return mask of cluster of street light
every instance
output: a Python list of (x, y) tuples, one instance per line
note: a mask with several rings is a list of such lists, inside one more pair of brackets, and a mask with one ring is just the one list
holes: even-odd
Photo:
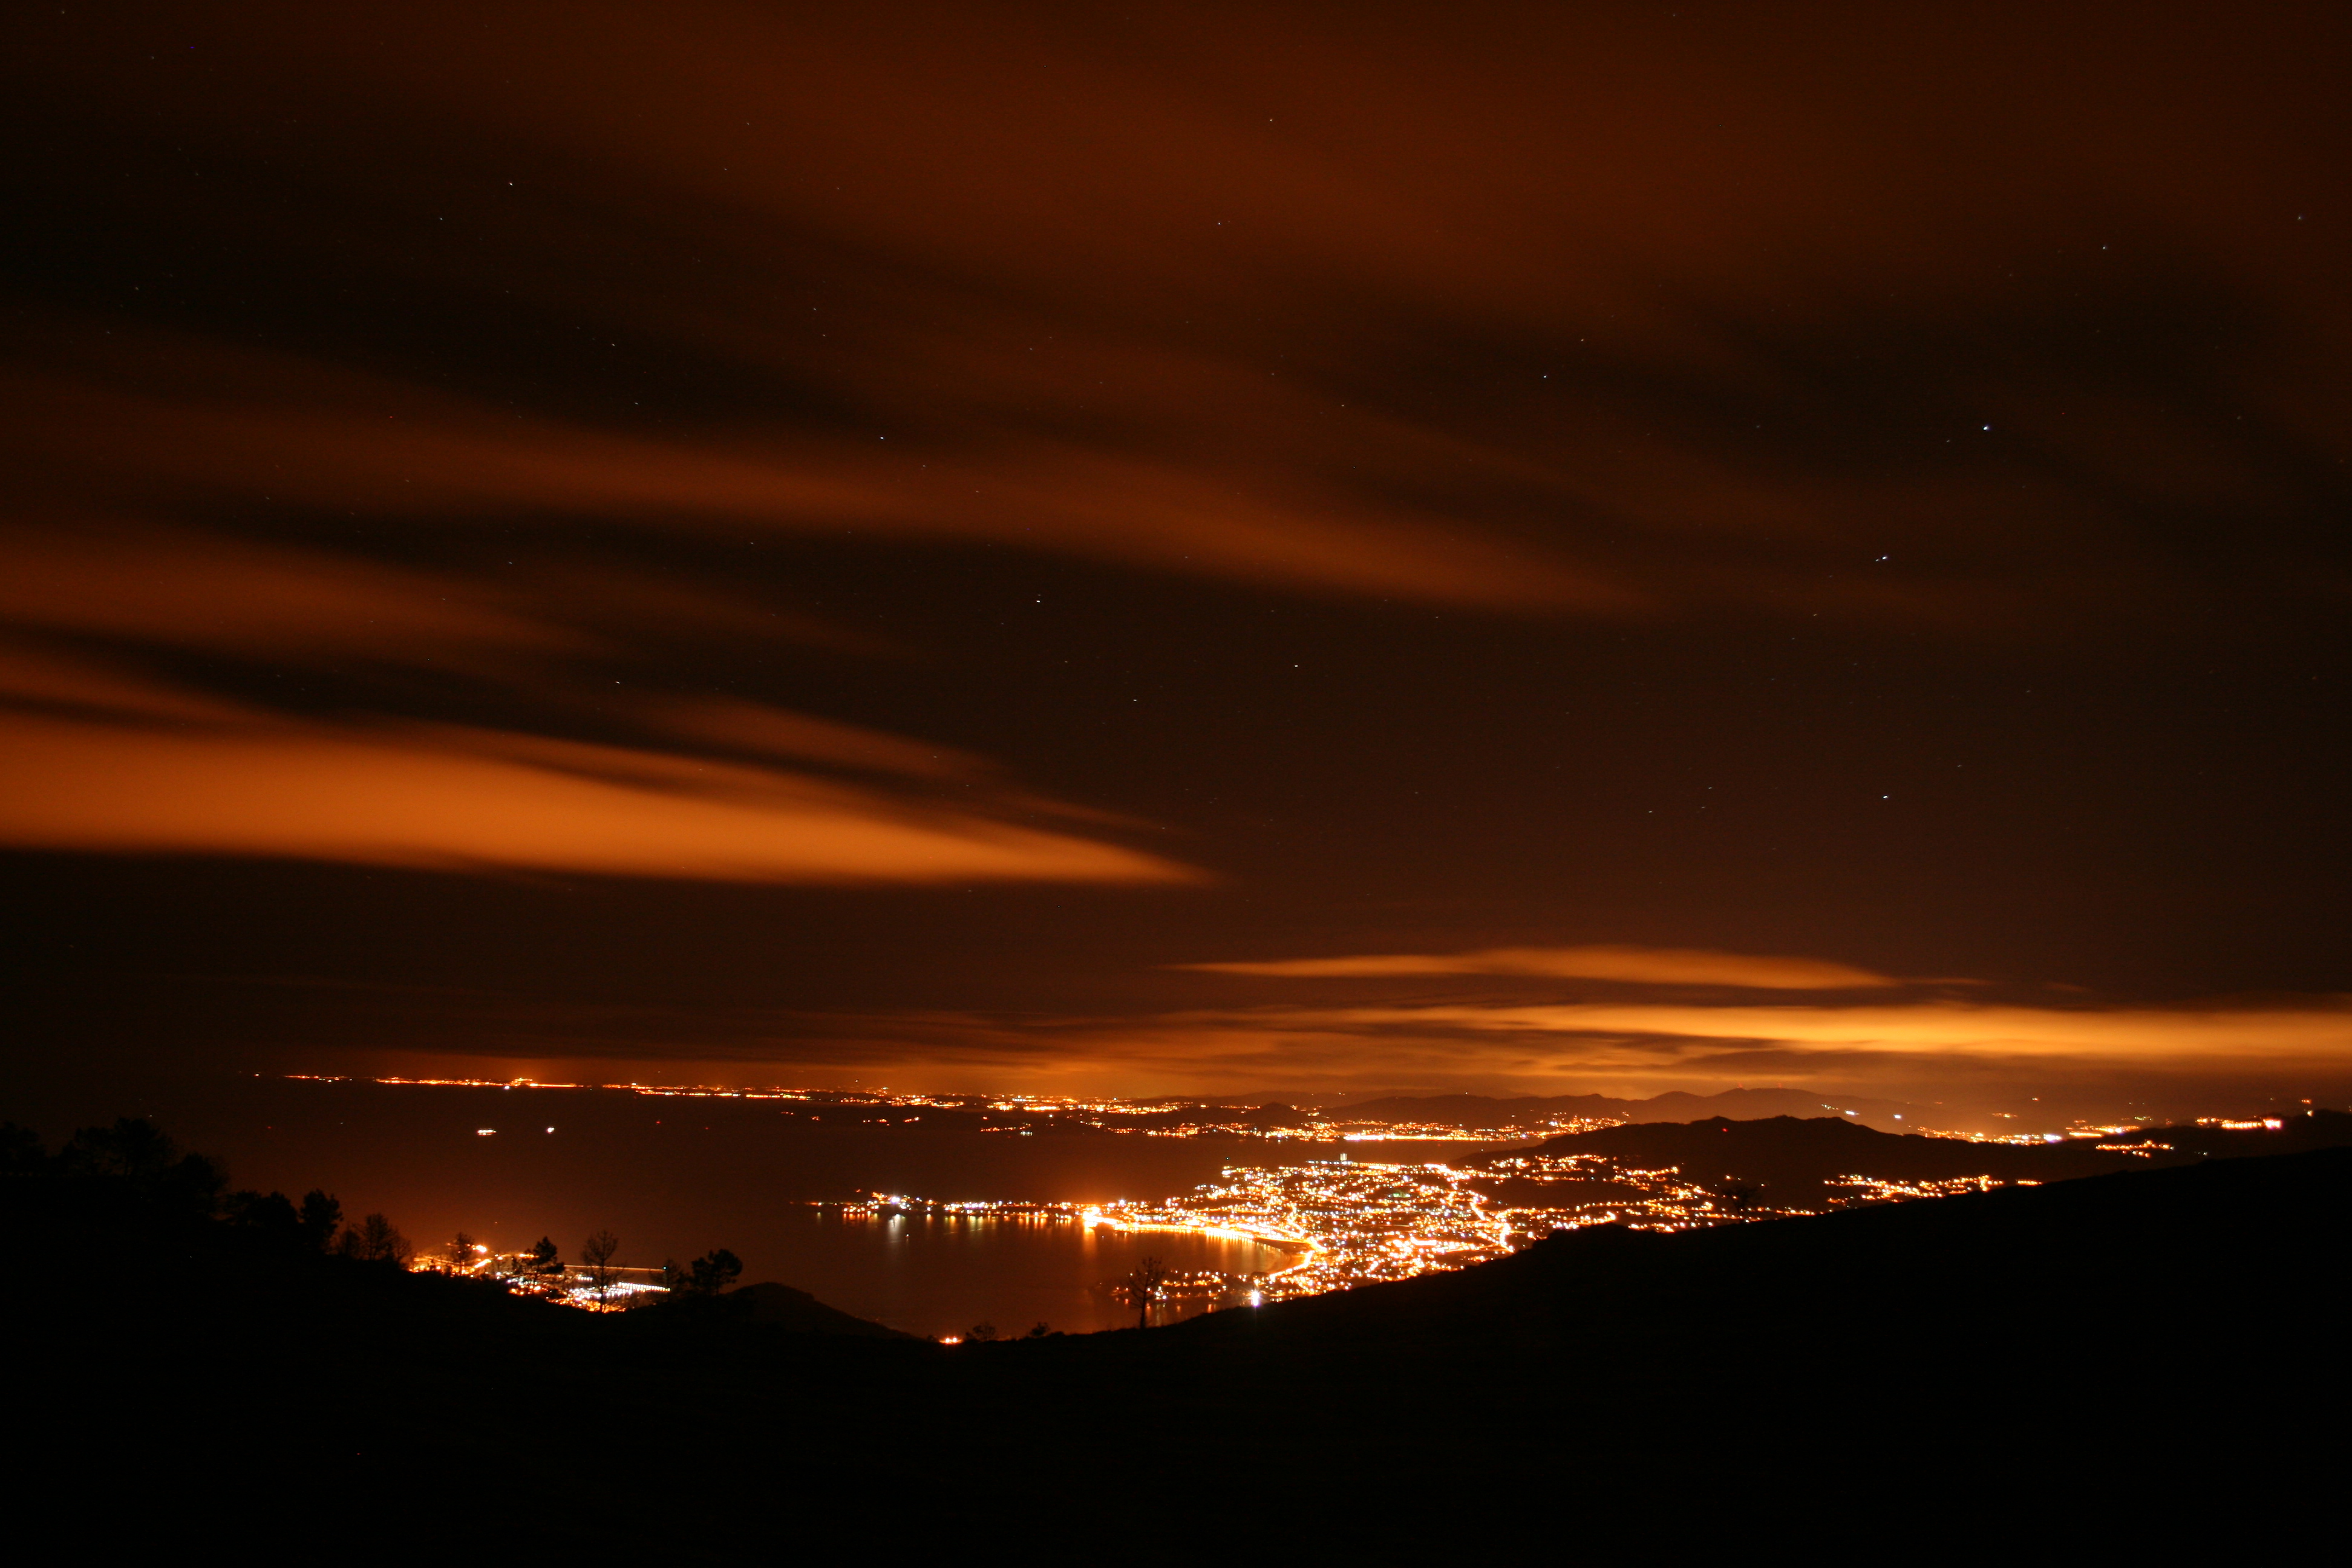
[[(1603, 1154), (1526, 1152), (1498, 1154), (1471, 1165), (1358, 1161), (1349, 1157), (1225, 1168), (1219, 1181), (1164, 1200), (1093, 1204), (932, 1202), (903, 1194), (868, 1199), (867, 1209), (976, 1218), (1047, 1217), (1132, 1233), (1167, 1232), (1255, 1244), (1280, 1255), (1279, 1266), (1257, 1273), (1192, 1271), (1161, 1288), (1160, 1297), (1219, 1307), (1250, 1305), (1458, 1268), (1507, 1255), (1559, 1231), (1605, 1224), (1648, 1231), (1684, 1231), (1816, 1212), (1762, 1202), (1759, 1194), (1695, 1180), (1677, 1168), (1646, 1169), (1614, 1163)], [(1895, 1180), (1853, 1173), (1825, 1183), (1824, 1205), (1838, 1208), (1957, 1194), (2006, 1184), (1989, 1174), (1941, 1180)]]
[(1506, 1255), (1513, 1248), (1510, 1221), (1468, 1184), (1472, 1173), (1441, 1163), (1374, 1163), (1344, 1157), (1277, 1165), (1227, 1167), (1221, 1181), (1160, 1203), (1117, 1203), (1086, 1209), (1086, 1221), (1131, 1231), (1173, 1230), (1255, 1242), (1285, 1254), (1286, 1265), (1246, 1283), (1263, 1300), (1304, 1295), (1456, 1268)]

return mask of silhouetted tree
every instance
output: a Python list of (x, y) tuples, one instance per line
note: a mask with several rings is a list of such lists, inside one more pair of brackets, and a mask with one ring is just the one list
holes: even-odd
[(998, 1339), (998, 1331), (992, 1323), (984, 1321), (974, 1325), (968, 1330), (964, 1337), (969, 1342), (990, 1342)]
[(299, 1222), (310, 1243), (319, 1250), (326, 1251), (332, 1246), (341, 1221), (341, 1210), (338, 1198), (320, 1189), (312, 1189), (305, 1194), (300, 1206)]
[(743, 1261), (720, 1246), (697, 1258), (687, 1272), (687, 1288), (698, 1295), (716, 1295), (743, 1277)]
[(550, 1237), (543, 1236), (531, 1250), (530, 1266), (532, 1271), (541, 1274), (560, 1274), (562, 1270), (559, 1249)]
[(1139, 1328), (1147, 1327), (1150, 1306), (1171, 1277), (1172, 1271), (1157, 1257), (1147, 1256), (1139, 1259), (1118, 1289), (1126, 1303), (1139, 1311)]
[(226, 1167), (212, 1157), (199, 1153), (187, 1153), (148, 1186), (159, 1200), (194, 1215), (210, 1215), (217, 1209), (227, 1181)]
[(593, 1281), (600, 1296), (608, 1292), (612, 1277), (611, 1260), (617, 1251), (620, 1241), (608, 1230), (600, 1229), (583, 1244), (582, 1252), (583, 1260), (590, 1269)]
[(182, 1153), (173, 1141), (152, 1122), (141, 1118), (119, 1118), (111, 1126), (85, 1128), (76, 1133), (59, 1157), (64, 1169), (76, 1174), (124, 1180), (153, 1211), (207, 1216), (217, 1209), (226, 1183), (224, 1168), (208, 1155)]
[(40, 1170), (48, 1163), (38, 1134), (32, 1129), (9, 1121), (0, 1121), (0, 1173), (29, 1173)]
[(381, 1213), (367, 1215), (353, 1231), (346, 1233), (354, 1238), (351, 1249), (352, 1255), (361, 1260), (405, 1267), (414, 1253), (411, 1244)]
[(89, 1127), (78, 1131), (66, 1147), (65, 1159), (70, 1167), (88, 1173), (134, 1178), (161, 1176), (180, 1160), (176, 1144), (154, 1124), (143, 1118), (119, 1118), (110, 1127)]
[(291, 1201), (276, 1190), (265, 1194), (249, 1190), (231, 1194), (224, 1205), (224, 1215), (232, 1225), (261, 1234), (274, 1247), (290, 1250), (301, 1248), (307, 1241), (299, 1216)]
[(1727, 1211), (1737, 1213), (1746, 1212), (1755, 1207), (1761, 1198), (1763, 1189), (1758, 1184), (1728, 1177), (1714, 1187), (1714, 1195)]
[(1033, 1339), (1041, 1339), (1047, 1336), (1050, 1331), (1048, 1323), (1041, 1320), (1033, 1324), (1025, 1337)]
[(462, 1273), (467, 1271), (474, 1262), (474, 1237), (460, 1229), (447, 1245), (447, 1255), (451, 1273)]

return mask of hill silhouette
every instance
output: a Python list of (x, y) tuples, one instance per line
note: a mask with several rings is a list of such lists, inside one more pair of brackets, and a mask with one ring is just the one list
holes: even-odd
[[(2352, 1144), (2352, 1114), (2315, 1110), (2284, 1119), (2278, 1130), (2197, 1126), (2159, 1128), (2095, 1142), (2001, 1143), (1881, 1131), (1843, 1117), (1775, 1117), (1741, 1121), (1719, 1117), (1685, 1123), (1632, 1123), (1549, 1139), (1517, 1154), (1592, 1156), (1597, 1162), (1590, 1181), (1541, 1183), (1501, 1174), (1473, 1180), (1473, 1186), (1503, 1204), (1554, 1206), (1607, 1203), (1633, 1190), (1609, 1179), (1612, 1170), (1678, 1170), (1685, 1178), (1717, 1189), (1738, 1188), (1763, 1207), (1823, 1211), (1843, 1189), (1829, 1184), (1853, 1175), (1906, 1184), (1986, 1176), (2003, 1182), (2053, 1182), (2149, 1166)], [(1507, 1172), (1508, 1154), (1495, 1162)]]
[[(1986, 1174), (2003, 1181), (2053, 1181), (2124, 1170), (2143, 1157), (2103, 1151), (2080, 1143), (2022, 1145), (1990, 1143), (1880, 1131), (1840, 1117), (1793, 1118), (1782, 1116), (1747, 1121), (1715, 1118), (1686, 1123), (1637, 1123), (1552, 1138), (1528, 1152), (1549, 1155), (1591, 1155), (1621, 1168), (1653, 1170), (1673, 1167), (1702, 1184), (1748, 1186), (1764, 1206), (1816, 1209), (1826, 1207), (1832, 1194), (1823, 1184), (1854, 1175), (1900, 1182), (1941, 1181)], [(1540, 1203), (1561, 1188), (1522, 1180), (1472, 1184), (1507, 1203)]]
[(1427, 1096), (1394, 1096), (1325, 1108), (1327, 1119), (1416, 1122), (1461, 1128), (1545, 1128), (1552, 1119), (1584, 1117), (1640, 1122), (1692, 1121), (1713, 1116), (1750, 1119), (1778, 1116), (1808, 1117), (1853, 1111), (1862, 1120), (1889, 1121), (1916, 1110), (1904, 1102), (1851, 1098), (1825, 1100), (1818, 1093), (1801, 1090), (1736, 1089), (1705, 1096), (1676, 1090), (1637, 1100), (1600, 1095), (1495, 1097), (1466, 1093)]
[(669, 1329), (668, 1318), (678, 1313), (698, 1313), (719, 1323), (793, 1332), (904, 1340), (915, 1337), (828, 1306), (810, 1293), (773, 1281), (746, 1284), (713, 1298), (682, 1297), (627, 1314), (627, 1325), (634, 1330), (658, 1331)]
[(186, 1211), (107, 1219), (11, 1179), (5, 1284), (20, 1354), (16, 1410), (45, 1435), (19, 1485), (37, 1498), (102, 1479), (119, 1539), (135, 1502), (185, 1536), (235, 1528), (339, 1540), (377, 1499), (446, 1532), (604, 1549), (800, 1538), (847, 1522), (872, 1544), (1003, 1538), (1023, 1550), (1191, 1556), (1240, 1527), (1264, 1550), (1482, 1542), (1506, 1520), (1559, 1539), (1757, 1540), (1781, 1529), (1835, 1542), (1902, 1510), (1896, 1540), (1944, 1527), (1990, 1549), (2050, 1531), (2225, 1516), (2279, 1529), (2336, 1495), (2328, 1415), (2347, 1360), (2341, 1312), (2352, 1242), (2352, 1150), (2317, 1148), (1669, 1236), (1601, 1227), (1559, 1236), (1492, 1265), (1154, 1329), (954, 1347), (874, 1335), (778, 1331), (762, 1315), (818, 1305), (756, 1288), (749, 1310), (588, 1315), (460, 1280), (274, 1251)]

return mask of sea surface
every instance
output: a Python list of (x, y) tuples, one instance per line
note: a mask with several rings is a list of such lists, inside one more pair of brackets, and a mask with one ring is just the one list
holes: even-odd
[[(349, 1217), (383, 1212), (421, 1251), (439, 1247), (461, 1230), (499, 1251), (522, 1250), (545, 1235), (571, 1259), (590, 1233), (607, 1228), (621, 1239), (617, 1263), (651, 1267), (726, 1247), (745, 1262), (744, 1281), (779, 1280), (860, 1316), (924, 1335), (961, 1334), (981, 1322), (1014, 1335), (1041, 1321), (1063, 1331), (1093, 1331), (1133, 1323), (1107, 1289), (1147, 1253), (1179, 1269), (1265, 1274), (1283, 1266), (1284, 1254), (1254, 1244), (1165, 1232), (1126, 1235), (1045, 1217), (980, 1219), (850, 1214), (841, 1205), (877, 1194), (948, 1201), (1099, 1202), (1166, 1197), (1217, 1179), (1224, 1166), (1329, 1159), (1463, 1162), (1490, 1147), (1460, 1142), (1351, 1143), (1068, 1132), (1037, 1135), (866, 1126), (784, 1115), (775, 1100), (649, 1096), (612, 1089), (509, 1089), (245, 1079), (142, 1087), (137, 1101), (108, 1108), (153, 1117), (184, 1145), (224, 1158), (234, 1186), (299, 1194), (315, 1186), (336, 1194)], [(97, 1121), (106, 1112), (79, 1104), (38, 1127), (55, 1147), (75, 1121)]]

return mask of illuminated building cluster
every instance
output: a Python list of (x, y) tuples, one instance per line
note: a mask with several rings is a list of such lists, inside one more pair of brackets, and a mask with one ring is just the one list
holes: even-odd
[(1614, 1224), (1643, 1230), (1677, 1231), (1781, 1216), (1803, 1211), (1737, 1202), (1681, 1173), (1677, 1166), (1654, 1170), (1620, 1165), (1603, 1154), (1547, 1154), (1504, 1155), (1484, 1163), (1488, 1173), (1533, 1186), (1539, 1194), (1548, 1187), (1558, 1192), (1558, 1201), (1522, 1202), (1506, 1210), (1520, 1237), (1537, 1240), (1555, 1230)]
[[(1348, 1158), (1225, 1168), (1221, 1181), (1161, 1202), (1118, 1202), (1093, 1205), (1029, 1203), (937, 1203), (901, 1194), (877, 1196), (848, 1212), (921, 1214), (944, 1217), (1055, 1219), (1138, 1233), (1165, 1231), (1256, 1243), (1285, 1254), (1284, 1266), (1257, 1275), (1200, 1272), (1172, 1279), (1160, 1293), (1163, 1300), (1198, 1300), (1215, 1307), (1252, 1304), (1457, 1268), (1500, 1257), (1559, 1230), (1609, 1224), (1649, 1231), (1680, 1231), (1819, 1212), (1761, 1203), (1750, 1193), (1693, 1180), (1675, 1167), (1646, 1169), (1617, 1164), (1602, 1154), (1503, 1154), (1469, 1168), (1445, 1164), (1360, 1162)], [(2009, 1184), (1989, 1174), (1932, 1180), (1892, 1180), (1856, 1173), (1828, 1181), (1823, 1204), (1832, 1209), (1958, 1194)], [(1516, 1199), (1507, 1205), (1489, 1194), (1507, 1181)]]
[(1336, 1136), (1349, 1142), (1432, 1141), (1492, 1143), (1545, 1138), (1590, 1131), (1622, 1124), (1622, 1119), (1566, 1116), (1534, 1121), (1518, 1121), (1490, 1127), (1474, 1128), (1437, 1122), (1368, 1121), (1349, 1120), (1344, 1110), (1319, 1117), (1314, 1130), (1303, 1135), (1325, 1138)]
[(1274, 1166), (1228, 1167), (1222, 1181), (1160, 1204), (1115, 1204), (1087, 1211), (1087, 1221), (1130, 1230), (1188, 1230), (1227, 1238), (1249, 1238), (1289, 1254), (1287, 1266), (1266, 1274), (1255, 1288), (1266, 1297), (1296, 1296), (1457, 1268), (1505, 1255), (1511, 1249), (1511, 1225), (1467, 1184), (1470, 1173), (1438, 1163), (1365, 1163), (1344, 1158)]
[(1990, 1190), (2003, 1185), (2038, 1185), (2032, 1179), (2007, 1181), (1986, 1174), (1944, 1179), (1896, 1180), (1853, 1174), (1831, 1179), (1823, 1184), (1832, 1190), (1827, 1203), (1832, 1208), (1949, 1196)]
[(541, 1269), (530, 1253), (495, 1253), (487, 1245), (474, 1244), (463, 1259), (446, 1251), (415, 1257), (407, 1266), (411, 1271), (499, 1281), (512, 1294), (530, 1296), (588, 1310), (614, 1311), (646, 1303), (669, 1292), (662, 1269), (639, 1266), (606, 1265), (601, 1279), (592, 1268), (564, 1265)]

